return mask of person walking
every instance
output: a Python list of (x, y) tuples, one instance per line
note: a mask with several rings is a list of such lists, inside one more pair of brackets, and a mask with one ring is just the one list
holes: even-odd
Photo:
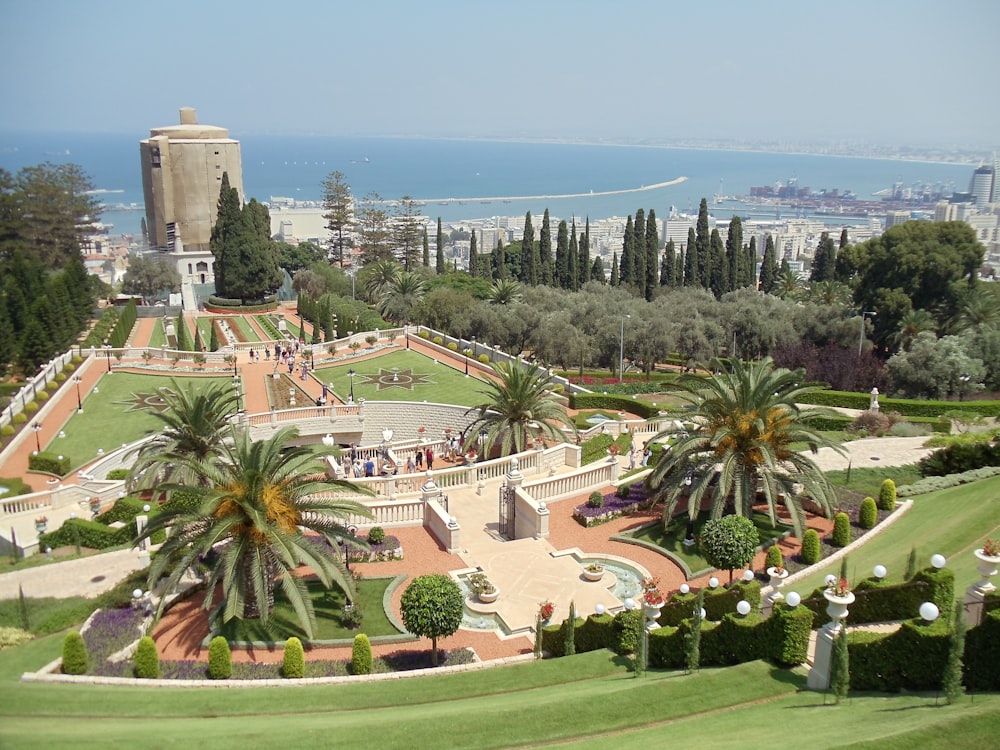
[(424, 455), (422, 450), (418, 449), (415, 455), (415, 464), (417, 469), (423, 470), (424, 464)]
[(426, 456), (427, 468), (429, 471), (433, 469), (434, 454), (432, 449), (428, 448), (426, 452)]

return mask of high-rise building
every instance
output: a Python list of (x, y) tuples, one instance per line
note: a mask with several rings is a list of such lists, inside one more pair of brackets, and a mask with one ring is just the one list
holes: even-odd
[(970, 184), (970, 191), (974, 204), (980, 208), (992, 203), (998, 199), (996, 181), (996, 170), (994, 165), (984, 165), (979, 166), (974, 172)]
[(209, 283), (213, 281), (212, 258), (209, 248), (211, 231), (215, 221), (223, 173), (244, 201), (240, 143), (230, 138), (227, 128), (198, 124), (195, 109), (183, 107), (180, 111), (180, 124), (150, 129), (150, 138), (140, 141), (140, 150), (148, 239), (151, 247), (170, 252), (184, 281), (195, 283)]

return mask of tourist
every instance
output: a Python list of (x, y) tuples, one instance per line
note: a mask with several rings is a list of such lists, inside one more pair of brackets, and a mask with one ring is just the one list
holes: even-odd
[(406, 467), (406, 474), (412, 474), (416, 472), (416, 467), (414, 457), (411, 453), (407, 460)]
[(648, 466), (649, 461), (652, 455), (652, 449), (647, 445), (644, 451), (643, 455), (642, 466), (644, 467)]
[(417, 469), (423, 470), (424, 464), (424, 456), (422, 450), (418, 449), (415, 455), (415, 464)]
[(426, 455), (427, 469), (432, 471), (433, 467), (434, 454), (431, 448), (426, 449)]
[(266, 344), (265, 347), (265, 360), (270, 360), (270, 349)]
[(375, 463), (370, 456), (364, 463), (364, 477), (375, 477)]

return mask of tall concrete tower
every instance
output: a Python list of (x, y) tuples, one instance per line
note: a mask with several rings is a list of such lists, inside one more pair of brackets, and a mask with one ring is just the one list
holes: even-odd
[[(208, 253), (211, 232), (216, 216), (222, 175), (227, 172), (230, 184), (244, 200), (240, 146), (239, 142), (230, 138), (226, 128), (199, 124), (194, 108), (181, 108), (180, 124), (150, 129), (150, 138), (140, 141), (140, 153), (148, 235), (151, 246), (176, 253)], [(203, 273), (191, 280), (204, 284)], [(179, 268), (184, 277), (186, 269)]]

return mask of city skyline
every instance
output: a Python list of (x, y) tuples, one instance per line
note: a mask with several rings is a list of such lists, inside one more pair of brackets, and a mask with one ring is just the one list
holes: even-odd
[(235, 138), (248, 134), (392, 135), (450, 137), (628, 140), (714, 139), (813, 142), (848, 140), (993, 148), (1000, 104), (987, 83), (1000, 58), (994, 45), (970, 43), (977, 30), (1000, 25), (1000, 6), (988, 0), (959, 0), (946, 8), (959, 26), (942, 31), (942, 7), (926, 0), (838, 3), (835, 12), (786, 0), (757, 4), (717, 3), (707, 6), (641, 0), (613, 6), (594, 0), (510, 1), (499, 6), (446, 0), (420, 5), (384, 0), (363, 4), (304, 2), (279, 7), (268, 4), (179, 0), (168, 8), (110, 0), (81, 4), (64, 0), (41, 0), (4, 8), (0, 39), (17, 68), (0, 82), (5, 107), (0, 130), (136, 132), (171, 123), (179, 106), (197, 107), (200, 121), (230, 128)]

